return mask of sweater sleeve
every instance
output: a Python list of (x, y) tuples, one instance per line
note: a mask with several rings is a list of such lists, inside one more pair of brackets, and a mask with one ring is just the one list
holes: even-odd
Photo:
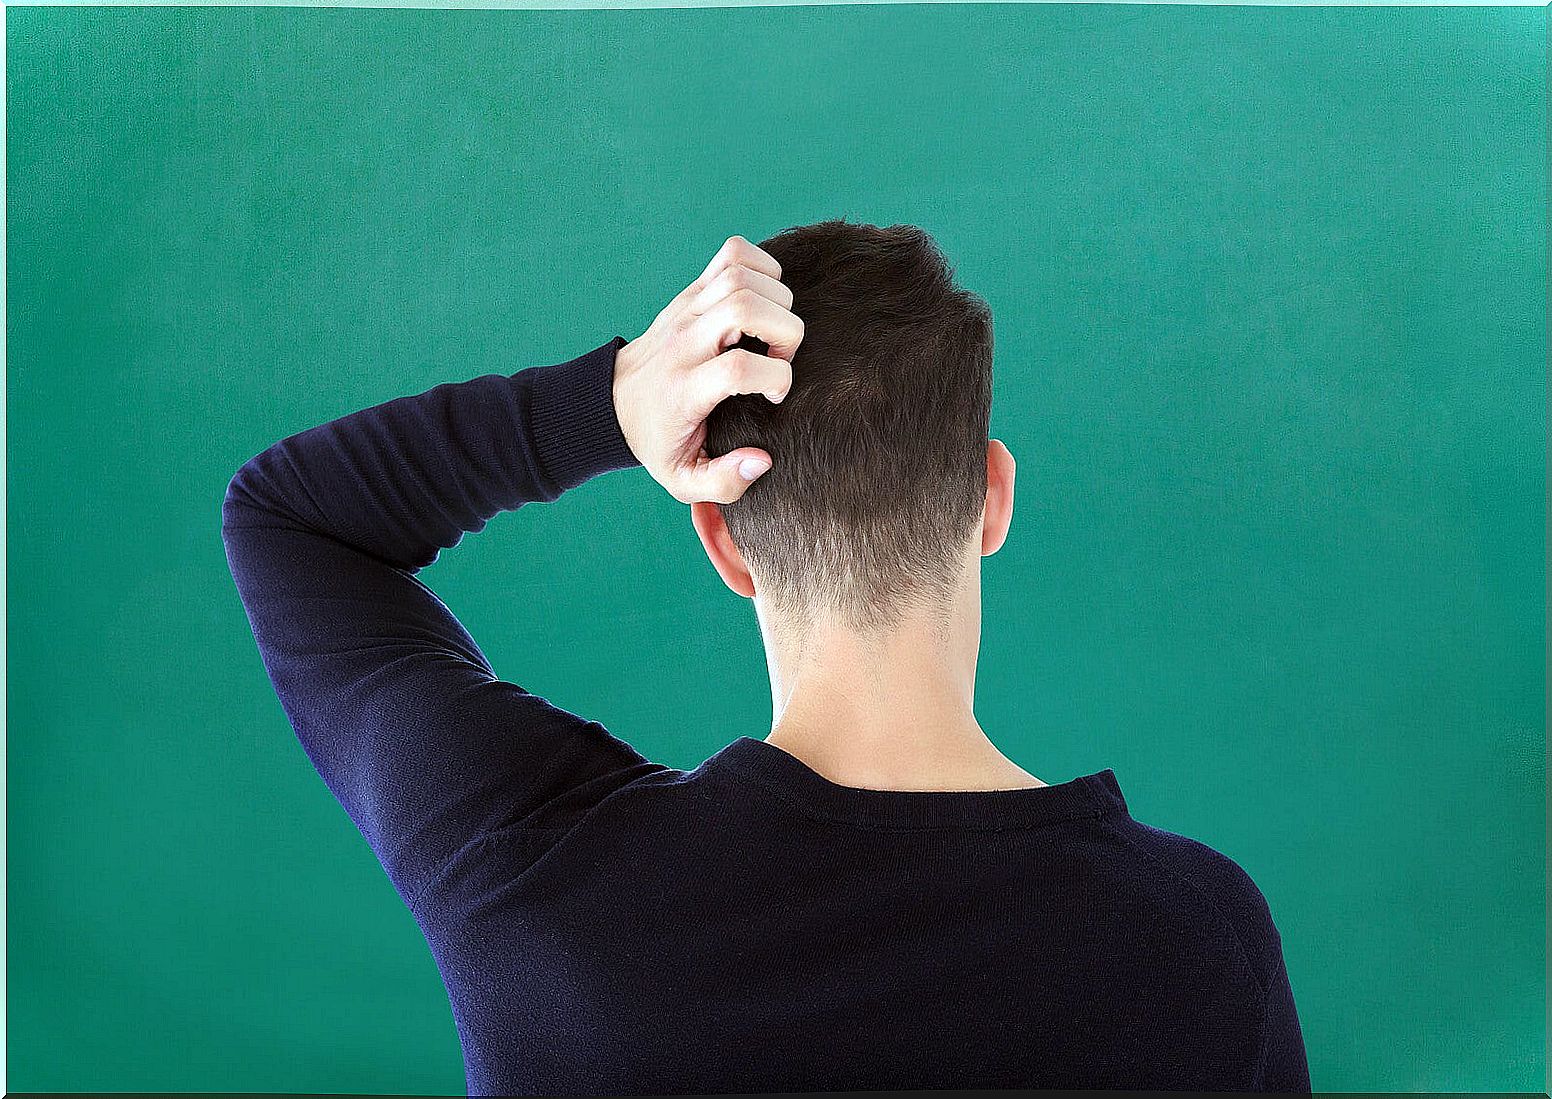
[(1267, 987), (1264, 1015), (1261, 1051), (1256, 1090), (1267, 1092), (1309, 1094), (1311, 1090), (1305, 1046), (1286, 968), (1279, 948), (1275, 968)]
[(548, 803), (582, 804), (657, 768), (605, 729), (497, 677), (476, 643), (416, 572), (499, 512), (550, 499), (598, 474), (638, 464), (622, 436), (611, 399), (615, 354), (625, 341), (618, 337), (568, 362), (439, 385), (420, 395), (397, 398), (285, 438), (245, 463), (230, 481), (223, 504), (223, 538), (230, 567), (267, 672), (296, 735), (316, 769), (371, 846), (403, 898), (411, 905), (462, 850), (492, 832), (533, 818)]

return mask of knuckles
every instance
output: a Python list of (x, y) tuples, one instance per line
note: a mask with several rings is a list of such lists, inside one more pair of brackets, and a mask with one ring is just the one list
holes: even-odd
[(743, 264), (735, 263), (724, 270), (721, 280), (724, 285), (725, 292), (729, 294), (744, 289), (752, 288), (753, 280), (753, 273), (751, 269)]
[(727, 308), (733, 319), (741, 323), (753, 318), (759, 296), (757, 292), (750, 287), (744, 286), (732, 290), (724, 300), (727, 304)]
[(718, 356), (719, 370), (718, 388), (725, 393), (736, 393), (742, 390), (753, 368), (752, 353), (745, 349), (733, 348)]
[[(726, 239), (721, 249), (736, 263), (744, 259), (753, 259), (759, 249), (745, 237), (738, 234), (734, 234)], [(779, 279), (781, 270), (780, 264), (770, 257), (770, 261), (775, 265), (776, 269), (775, 277)]]

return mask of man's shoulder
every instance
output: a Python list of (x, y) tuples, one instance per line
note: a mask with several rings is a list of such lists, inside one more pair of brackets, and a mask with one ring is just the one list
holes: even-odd
[(1232, 857), (1205, 842), (1143, 823), (1125, 815), (1110, 821), (1116, 832), (1137, 852), (1147, 866), (1171, 878), (1181, 890), (1214, 913), (1239, 942), (1260, 981), (1269, 980), (1280, 959), (1281, 941), (1265, 896), (1245, 868)]

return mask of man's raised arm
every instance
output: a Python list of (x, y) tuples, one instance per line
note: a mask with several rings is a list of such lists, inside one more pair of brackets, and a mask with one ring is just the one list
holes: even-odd
[[(771, 258), (741, 238), (731, 238), (696, 281), (677, 296), (638, 341), (614, 339), (568, 362), (446, 384), (354, 413), (283, 439), (244, 464), (230, 482), (223, 505), (223, 537), (231, 570), (271, 681), (305, 751), (411, 906), (459, 854), (496, 830), (545, 822), (547, 806), (576, 810), (658, 767), (604, 729), (496, 676), (477, 645), (416, 572), (499, 512), (554, 498), (596, 474), (641, 463), (679, 499), (732, 501), (771, 458), (749, 448), (711, 460), (699, 448), (706, 413), (736, 391), (782, 396), (790, 383), (790, 356), (802, 334)], [(728, 349), (746, 334), (765, 341), (787, 360)]]
[(618, 338), (568, 362), (441, 385), (416, 396), (398, 398), (283, 439), (246, 463), (230, 482), (223, 505), (223, 538), (232, 572), (270, 678), (299, 739), (324, 780), (361, 830), (406, 900), (412, 902), (465, 844), (517, 822), (575, 786), (610, 774), (624, 782), (650, 764), (605, 730), (496, 677), (476, 643), (415, 572), (501, 511), (553, 498), (595, 474), (636, 464), (616, 422), (610, 391)]

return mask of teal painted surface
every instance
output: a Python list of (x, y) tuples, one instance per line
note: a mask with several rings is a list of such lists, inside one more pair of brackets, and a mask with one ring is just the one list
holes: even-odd
[[(519, 10), (626, 9), (821, 6), (856, 4), (918, 5), (923, 4), (960, 4), (965, 0), (260, 0), (256, 5), (243, 0), (106, 0), (110, 4), (133, 6), (256, 6), (449, 9), (514, 9)], [(1119, 0), (1126, 4), (1181, 3), (1195, 5), (1326, 7), (1331, 6), (1392, 7), (1470, 6), (1545, 6), (1544, 0), (1458, 0), (1443, 6), (1439, 0)], [(1049, 3), (1057, 0), (979, 0), (983, 3)], [(40, 6), (72, 5), (80, 0), (34, 0)], [(1078, 0), (1078, 2), (1114, 3), (1118, 0)]]
[[(634, 336), (730, 232), (754, 237), (829, 215), (932, 230), (998, 317), (996, 430), (1021, 462), (1011, 543), (988, 563), (979, 718), (1010, 754), (1049, 782), (1114, 766), (1139, 818), (1201, 838), (1240, 860), (1264, 888), (1282, 930), (1317, 1089), (1533, 1089), (1544, 1081), (1545, 9), (1295, 9), (997, 5), (542, 14), (263, 9), (9, 9), (9, 1085), (20, 1090), (458, 1091), (457, 1039), (429, 952), (370, 854), (302, 756), (268, 687), (225, 568), (217, 526), (224, 482), (244, 459), (288, 432), (436, 382), (567, 358), (617, 333)], [(504, 673), (680, 766), (769, 725), (768, 694), (754, 621), (703, 561), (685, 510), (634, 470), (493, 523), (426, 573)], [(545, 609), (524, 619), (509, 613), (517, 590)]]

